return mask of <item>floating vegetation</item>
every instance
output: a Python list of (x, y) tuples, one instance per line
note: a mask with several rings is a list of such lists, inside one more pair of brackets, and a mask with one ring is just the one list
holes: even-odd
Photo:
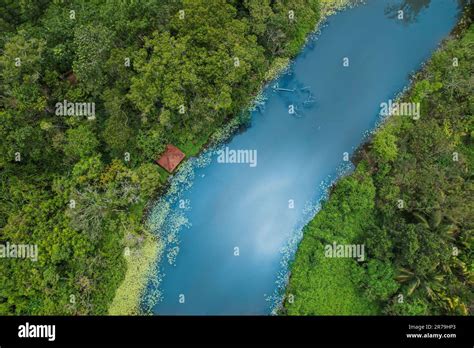
[(265, 81), (272, 81), (276, 79), (281, 75), (286, 73), (290, 62), (290, 59), (287, 57), (278, 57), (273, 60), (273, 61), (269, 69), (265, 75)]
[(144, 239), (138, 248), (130, 250), (130, 255), (126, 255), (127, 269), (124, 279), (117, 291), (109, 310), (109, 315), (135, 315), (140, 314), (140, 300), (145, 290), (149, 278), (154, 276), (156, 271), (155, 267), (150, 267), (159, 256), (163, 249), (163, 244), (147, 231)]
[(156, 260), (157, 265), (148, 274), (148, 286), (141, 301), (141, 307), (143, 312), (149, 314), (153, 313), (153, 309), (156, 304), (163, 299), (163, 295), (160, 289), (160, 284), (165, 275), (159, 266), (162, 261), (162, 256), (165, 256), (167, 261), (170, 265), (174, 265), (179, 252), (179, 234), (183, 228), (189, 228), (192, 226), (185, 214), (191, 208), (190, 205), (183, 209), (179, 208), (179, 202), (183, 195), (187, 191), (192, 187), (196, 174), (195, 170), (199, 168), (204, 168), (211, 164), (212, 158), (223, 144), (241, 127), (250, 121), (250, 117), (249, 112), (243, 112), (211, 136), (208, 149), (203, 152), (196, 158), (190, 158), (181, 165), (178, 170), (169, 180), (169, 187), (166, 195), (158, 199), (151, 209), (148, 218), (147, 225), (149, 229), (163, 244), (163, 251)]
[(169, 264), (175, 264), (175, 261), (177, 256), (179, 252), (179, 246), (174, 246), (168, 251), (167, 256)]
[[(192, 187), (195, 177), (197, 168), (204, 168), (210, 164), (214, 155), (240, 129), (250, 123), (252, 112), (264, 110), (267, 100), (268, 87), (264, 85), (247, 109), (213, 134), (210, 139), (208, 148), (196, 158), (189, 158), (169, 180), (169, 188), (167, 194), (159, 199), (151, 209), (148, 219), (148, 225), (150, 229), (164, 244), (165, 255), (169, 264), (174, 264), (179, 251), (179, 233), (184, 228), (190, 228), (191, 224), (186, 217), (184, 209), (178, 209), (178, 204), (184, 193)], [(317, 191), (315, 197), (319, 197), (313, 202), (307, 202), (304, 209), (304, 215), (294, 232), (290, 236), (288, 243), (282, 250), (281, 270), (278, 275), (277, 287), (273, 294), (265, 297), (275, 311), (280, 304), (289, 275), (288, 266), (302, 237), (302, 231), (304, 226), (316, 213), (320, 208), (320, 201), (325, 198), (332, 182), (329, 178)], [(300, 111), (293, 113), (294, 117), (303, 117), (302, 110), (310, 107), (317, 102), (309, 86), (280, 86), (278, 81), (272, 86), (273, 92), (289, 92), (285, 94), (294, 100), (288, 101), (294, 104), (294, 109)], [(147, 291), (142, 300), (142, 307), (145, 311), (152, 312), (153, 308), (163, 296), (159, 289), (160, 283), (165, 275), (155, 267), (155, 271), (150, 279)], [(274, 81), (282, 75), (291, 75), (294, 62), (290, 62), (290, 58), (276, 58), (273, 62), (265, 77), (265, 81)], [(339, 9), (348, 4), (349, 0), (342, 0), (334, 6), (327, 6), (323, 11), (323, 19), (335, 9)], [(321, 20), (315, 32), (307, 37), (306, 44), (314, 42), (321, 27)], [(326, 5), (334, 4), (333, 0)], [(159, 258), (156, 263), (161, 264)]]
[(264, 95), (263, 91), (260, 91), (255, 98), (253, 102), (249, 108), (249, 111), (253, 112), (256, 111), (262, 112), (265, 108), (265, 105), (268, 98)]
[(289, 280), (290, 274), (290, 265), (294, 258), (299, 244), (303, 236), (304, 227), (309, 223), (320, 210), (323, 202), (329, 198), (330, 189), (340, 178), (353, 172), (355, 168), (351, 161), (340, 163), (340, 165), (335, 169), (335, 174), (327, 176), (319, 185), (315, 190), (314, 199), (305, 203), (302, 216), (294, 229), (290, 234), (290, 238), (284, 247), (279, 252), (283, 255), (280, 262), (280, 270), (275, 281), (276, 287), (272, 294), (266, 296), (266, 300), (269, 304), (272, 315), (276, 315), (282, 307), (285, 290)]

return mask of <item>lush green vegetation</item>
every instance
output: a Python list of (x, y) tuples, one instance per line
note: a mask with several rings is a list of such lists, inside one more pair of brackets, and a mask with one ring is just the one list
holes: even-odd
[[(103, 314), (107, 312), (126, 271), (125, 249), (139, 250), (148, 241), (142, 215), (146, 204), (166, 182), (167, 174), (152, 162), (168, 143), (173, 143), (190, 155), (196, 154), (207, 141), (210, 135), (248, 105), (267, 77), (297, 52), (320, 15), (319, 0), (177, 0), (105, 1), (100, 0), (32, 1), (0, 0), (1, 55), (0, 60), (0, 177), (0, 243), (37, 244), (39, 248), (39, 261), (4, 259), (0, 262), (0, 314)], [(94, 103), (95, 117), (59, 114), (56, 104), (65, 101), (76, 103)], [(325, 7), (333, 0), (323, 0)]]
[[(340, 180), (322, 209), (305, 229), (303, 238), (292, 267), (292, 271), (282, 312), (292, 315), (317, 314), (341, 314), (438, 315), (443, 314), (468, 315), (473, 305), (473, 258), (472, 254), (474, 223), (474, 187), (472, 171), (474, 167), (474, 101), (472, 93), (472, 77), (474, 73), (474, 25), (469, 27), (469, 13), (458, 27), (457, 37), (449, 41), (435, 54), (422, 72), (416, 77), (409, 91), (402, 96), (401, 101), (421, 103), (421, 119), (414, 120), (407, 116), (392, 116), (358, 154), (356, 172)], [(347, 258), (329, 258), (324, 256), (324, 245), (334, 242), (342, 244), (365, 244), (365, 258), (362, 262)]]
[(291, 281), (287, 291), (295, 298), (291, 301), (287, 301), (288, 314), (311, 315), (348, 314), (354, 312), (362, 314), (376, 314), (377, 305), (361, 297), (357, 288), (351, 281), (351, 276), (358, 266), (356, 259), (342, 258), (325, 258), (324, 246), (335, 242), (339, 244), (348, 244), (355, 243), (372, 222), (367, 216), (371, 217), (374, 209), (375, 188), (370, 177), (366, 173), (366, 168), (360, 167), (355, 175), (342, 179), (336, 187), (329, 201), (305, 229), (303, 239), (299, 246), (297, 257), (292, 266), (292, 272)]

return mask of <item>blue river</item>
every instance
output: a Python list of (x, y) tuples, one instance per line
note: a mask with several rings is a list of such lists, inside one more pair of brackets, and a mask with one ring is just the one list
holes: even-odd
[[(342, 174), (352, 169), (347, 159), (380, 122), (380, 104), (396, 97), (409, 83), (411, 74), (417, 71), (454, 27), (460, 13), (459, 0), (370, 0), (329, 17), (320, 32), (309, 37), (308, 42), (286, 72), (265, 88), (257, 106), (251, 113), (251, 126), (221, 146), (209, 149), (196, 158), (189, 159), (172, 178), (169, 192), (153, 205), (149, 217), (150, 227), (166, 244), (162, 257), (157, 261), (155, 275), (151, 277), (142, 305), (147, 312), (168, 315), (254, 315), (271, 314), (280, 302), (289, 271), (289, 264), (302, 237), (302, 228), (315, 214), (330, 185)], [(402, 20), (398, 18), (400, 8), (404, 11)], [(226, 148), (226, 157), (217, 151)], [(419, 122), (430, 115), (421, 115)]]

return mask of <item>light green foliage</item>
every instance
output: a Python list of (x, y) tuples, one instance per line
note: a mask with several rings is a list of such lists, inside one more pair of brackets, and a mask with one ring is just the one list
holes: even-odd
[(365, 293), (368, 298), (372, 300), (386, 301), (395, 294), (399, 287), (399, 284), (394, 279), (394, 273), (393, 266), (389, 263), (382, 262), (376, 259), (372, 259), (367, 264), (366, 272), (364, 275), (364, 283), (361, 287), (365, 287)]
[[(185, 101), (185, 96), (182, 92), (183, 88), (189, 87), (196, 83), (196, 78), (191, 68), (189, 60), (180, 58), (184, 56), (185, 46), (182, 40), (178, 41), (167, 32), (156, 35), (152, 40), (147, 41), (143, 50), (139, 51), (134, 60), (134, 66), (138, 73), (138, 76), (132, 79), (132, 87), (130, 98), (143, 113), (148, 114), (155, 112), (154, 105), (159, 100), (165, 106), (177, 112), (180, 105), (184, 105)], [(153, 49), (153, 55), (148, 63), (147, 61), (147, 50)]]
[[(151, 233), (147, 233), (144, 240), (141, 240), (134, 245), (127, 245), (124, 249), (125, 258), (127, 263), (127, 271), (124, 279), (117, 291), (113, 301), (110, 306), (108, 314), (113, 315), (136, 315), (141, 313), (137, 299), (141, 297), (146, 286), (149, 277), (154, 275), (149, 273), (154, 271), (152, 266), (161, 252), (163, 247)], [(133, 238), (128, 237), (127, 242)]]
[(87, 125), (82, 124), (76, 128), (69, 129), (66, 133), (66, 143), (64, 147), (64, 151), (67, 156), (74, 160), (77, 160), (82, 158), (86, 158), (93, 155), (99, 143), (94, 134)]
[[(473, 297), (472, 268), (472, 233), (474, 226), (474, 190), (471, 173), (474, 164), (472, 130), (472, 76), (474, 72), (474, 26), (466, 27), (463, 37), (445, 43), (441, 50), (435, 53), (424, 70), (420, 73), (409, 91), (402, 96), (401, 101), (421, 103), (422, 114), (420, 120), (393, 117), (375, 134), (368, 148), (361, 149), (364, 160), (357, 164), (356, 172), (338, 183), (325, 206), (308, 225), (293, 265), (283, 312), (291, 314), (365, 314), (369, 303), (375, 303), (384, 314), (395, 315), (469, 315)], [(368, 258), (351, 269), (347, 260), (335, 262), (321, 256), (322, 245), (332, 240), (351, 243), (357, 240), (365, 244)], [(345, 190), (353, 185), (372, 189), (358, 192), (355, 196)], [(295, 295), (294, 305), (288, 302), (289, 293)], [(457, 67), (453, 66), (453, 57), (457, 57), (460, 63)], [(362, 172), (366, 175), (364, 181), (357, 181)], [(397, 207), (400, 198), (404, 207)], [(457, 160), (452, 156), (458, 154)]]
[[(212, 3), (205, 1), (184, 1), (183, 6), (185, 20), (175, 16), (171, 24), (175, 35), (166, 32), (154, 33), (152, 37), (145, 42), (145, 47), (136, 53), (134, 60), (134, 66), (139, 73), (132, 81), (129, 98), (141, 112), (155, 119), (159, 117), (161, 125), (168, 127), (180, 126), (185, 128), (186, 141), (193, 140), (211, 125), (214, 129), (216, 124), (221, 124), (229, 114), (243, 107), (248, 101), (248, 93), (259, 85), (262, 69), (265, 65), (263, 49), (259, 47), (254, 36), (249, 35), (249, 29), (246, 23), (236, 19), (236, 9), (223, 1)], [(225, 26), (226, 30), (219, 30)]]
[(29, 38), (28, 33), (24, 31), (20, 31), (17, 35), (13, 37), (6, 43), (0, 59), (0, 69), (3, 82), (11, 87), (15, 86), (15, 83), (19, 84), (23, 82), (34, 83), (38, 80), (41, 69), (42, 57), (45, 47), (45, 43), (43, 39)]
[(402, 302), (394, 301), (387, 309), (387, 314), (393, 315), (414, 316), (420, 316), (429, 314), (428, 306), (427, 302), (420, 299), (408, 299)]
[(397, 139), (396, 135), (393, 134), (393, 129), (389, 127), (385, 127), (374, 135), (372, 142), (373, 150), (377, 158), (381, 162), (387, 162), (391, 161), (395, 159), (397, 155), (397, 147), (396, 143)]
[(257, 35), (261, 35), (265, 33), (266, 28), (266, 24), (268, 21), (274, 14), (270, 5), (270, 0), (245, 0), (244, 5), (247, 9), (249, 13), (252, 25), (252, 31)]
[(140, 185), (140, 190), (142, 199), (146, 200), (152, 197), (156, 193), (158, 188), (162, 185), (165, 180), (165, 173), (161, 174), (160, 169), (156, 164), (150, 163), (144, 163), (137, 168), (136, 171)]
[[(372, 218), (375, 190), (370, 177), (361, 166), (355, 176), (342, 179), (336, 187), (329, 200), (322, 209), (304, 230), (304, 238), (299, 247), (292, 267), (290, 281), (287, 291), (287, 299), (285, 303), (285, 313), (292, 315), (362, 315), (377, 314), (378, 310), (376, 305), (371, 298), (366, 297), (358, 287), (356, 276), (357, 261), (350, 258), (335, 258), (325, 257), (324, 246), (335, 242), (341, 244), (345, 243), (356, 244), (369, 226)], [(288, 302), (288, 297), (291, 293), (294, 297), (294, 303)]]
[(13, 36), (6, 44), (0, 57), (0, 75), (2, 82), (0, 89), (1, 94), (9, 97), (10, 105), (11, 108), (21, 112), (22, 117), (26, 117), (26, 114), (32, 111), (37, 112), (43, 111), (46, 106), (46, 101), (41, 92), (39, 81), (41, 74), (41, 68), (45, 47), (45, 43), (43, 39), (31, 37), (26, 31), (19, 31), (17, 35)]
[(161, 127), (156, 126), (151, 129), (147, 131), (139, 131), (137, 139), (137, 146), (143, 155), (142, 158), (145, 159), (155, 159), (165, 148), (164, 142), (165, 136)]

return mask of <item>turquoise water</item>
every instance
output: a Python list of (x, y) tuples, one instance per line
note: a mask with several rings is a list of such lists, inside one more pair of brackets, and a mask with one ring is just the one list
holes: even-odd
[[(252, 112), (251, 126), (223, 146), (231, 150), (247, 150), (240, 159), (248, 163), (219, 163), (217, 149), (212, 149), (189, 161), (172, 180), (170, 192), (155, 205), (150, 214), (151, 228), (167, 242), (165, 253), (156, 265), (160, 278), (151, 278), (143, 306), (156, 314), (269, 314), (280, 301), (280, 294), (285, 284), (290, 260), (301, 237), (301, 229), (314, 215), (330, 184), (345, 171), (351, 170), (350, 162), (344, 161), (344, 155), (351, 154), (380, 120), (380, 103), (388, 101), (409, 84), (410, 74), (419, 69), (455, 25), (459, 12), (458, 1), (450, 0), (391, 1), (371, 0), (364, 4), (341, 12), (329, 18), (319, 35), (314, 35), (292, 64), (288, 72), (272, 83), (264, 91), (265, 102)], [(158, 303), (151, 305), (145, 300), (156, 295), (157, 291), (161, 294)], [(396, 18), (398, 8), (405, 9), (403, 21)], [(348, 57), (350, 66), (343, 66), (343, 59)]]

